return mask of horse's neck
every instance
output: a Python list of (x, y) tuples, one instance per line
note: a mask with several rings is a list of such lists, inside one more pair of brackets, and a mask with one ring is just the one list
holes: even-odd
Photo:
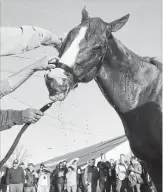
[(106, 98), (119, 112), (124, 113), (136, 108), (137, 107), (150, 101), (157, 100), (157, 92), (161, 90), (156, 86), (158, 85), (157, 76), (159, 79), (159, 73), (157, 69), (154, 65), (144, 62), (143, 59), (132, 52), (125, 47), (118, 41), (114, 38), (110, 39), (108, 50), (103, 64), (96, 78), (96, 82), (97, 82), (101, 90)]

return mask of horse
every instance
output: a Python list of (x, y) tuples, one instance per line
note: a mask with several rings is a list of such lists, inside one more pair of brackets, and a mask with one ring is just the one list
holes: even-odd
[(91, 18), (85, 8), (82, 11), (82, 18), (81, 23), (70, 31), (64, 41), (59, 52), (59, 60), (56, 64), (56, 69), (49, 71), (45, 74), (45, 82), (49, 91), (49, 98), (54, 101), (58, 100), (62, 101), (68, 96), (69, 91), (77, 87), (78, 83), (87, 83), (94, 79), (99, 87), (104, 96), (118, 114), (123, 124), (127, 138), (128, 138), (132, 152), (136, 157), (144, 162), (151, 177), (158, 191), (158, 192), (162, 192), (162, 118), (162, 106), (161, 102), (162, 96), (162, 64), (154, 59), (142, 57), (136, 54), (123, 45), (120, 41), (115, 38), (112, 33), (121, 29), (127, 22), (130, 15), (128, 14), (116, 20), (109, 23), (105, 22), (100, 18), (96, 17)]

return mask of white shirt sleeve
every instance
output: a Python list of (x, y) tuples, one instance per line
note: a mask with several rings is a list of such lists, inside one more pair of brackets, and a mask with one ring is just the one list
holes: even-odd
[[(38, 27), (28, 26), (23, 26), (18, 28), (12, 27), (1, 27), (0, 30), (0, 45), (1, 49), (0, 52), (0, 56), (6, 56), (10, 55), (19, 54), (33, 49), (41, 46), (41, 44), (44, 44), (45, 45), (52, 41), (52, 39), (54, 35), (49, 31)], [(56, 39), (57, 41), (57, 36)]]

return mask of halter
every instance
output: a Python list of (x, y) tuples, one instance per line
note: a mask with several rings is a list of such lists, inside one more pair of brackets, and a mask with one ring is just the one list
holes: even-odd
[(86, 77), (91, 70), (95, 69), (97, 70), (96, 74), (97, 74), (102, 65), (102, 63), (104, 59), (106, 53), (107, 47), (106, 45), (103, 50), (102, 54), (99, 58), (99, 62), (89, 71), (87, 71), (85, 75), (82, 77), (81, 78), (77, 76), (74, 72), (72, 68), (67, 65), (63, 63), (59, 62), (59, 60), (55, 63), (48, 63), (51, 64), (55, 64), (56, 66), (56, 68), (60, 68), (69, 73), (73, 76), (74, 85), (78, 84), (78, 83), (82, 82), (82, 78), (83, 80), (85, 76)]

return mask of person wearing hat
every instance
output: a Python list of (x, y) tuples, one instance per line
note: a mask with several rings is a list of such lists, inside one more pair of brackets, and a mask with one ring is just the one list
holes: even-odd
[(21, 167), (24, 169), (25, 169), (25, 165), (24, 162), (22, 162), (18, 165)]
[(36, 179), (37, 175), (36, 171), (35, 173), (34, 164), (32, 163), (28, 163), (28, 165), (26, 169), (25, 170), (26, 174), (25, 172), (25, 181), (24, 188), (24, 192), (36, 192), (37, 177)]
[(77, 190), (77, 164), (79, 160), (79, 158), (76, 158), (71, 161), (67, 163), (67, 166), (68, 170), (66, 174), (66, 184), (67, 192), (76, 192)]
[(19, 163), (17, 159), (13, 161), (13, 167), (9, 169), (8, 174), (7, 172), (7, 176), (6, 181), (8, 186), (9, 184), (9, 188), (10, 192), (23, 192), (23, 188), (25, 179), (25, 176), (23, 168), (18, 165)]
[[(51, 32), (47, 30), (40, 28), (36, 26), (23, 26), (18, 28), (14, 27), (0, 27), (1, 36), (0, 45), (1, 49), (0, 56), (6, 56), (20, 54), (41, 46), (52, 46), (58, 50), (61, 45), (62, 41), (58, 38)], [(30, 64), (25, 68), (3, 80), (0, 81), (0, 99), (5, 96), (13, 92), (36, 72), (45, 70), (54, 69), (56, 65), (48, 65), (48, 62), (52, 59), (50, 59), (45, 56), (39, 59), (35, 62)], [(25, 123), (34, 123), (38, 121), (43, 115), (41, 111), (34, 109), (31, 108), (23, 110), (0, 110), (0, 132), (10, 128), (15, 125), (21, 125)], [(54, 59), (53, 60), (54, 63)]]
[(97, 166), (95, 166), (96, 162), (96, 161), (94, 158), (90, 160), (88, 165), (85, 169), (84, 178), (85, 176), (85, 184), (87, 188), (87, 191), (90, 192), (96, 192), (97, 190), (97, 185), (99, 178), (99, 172), (97, 168)]

